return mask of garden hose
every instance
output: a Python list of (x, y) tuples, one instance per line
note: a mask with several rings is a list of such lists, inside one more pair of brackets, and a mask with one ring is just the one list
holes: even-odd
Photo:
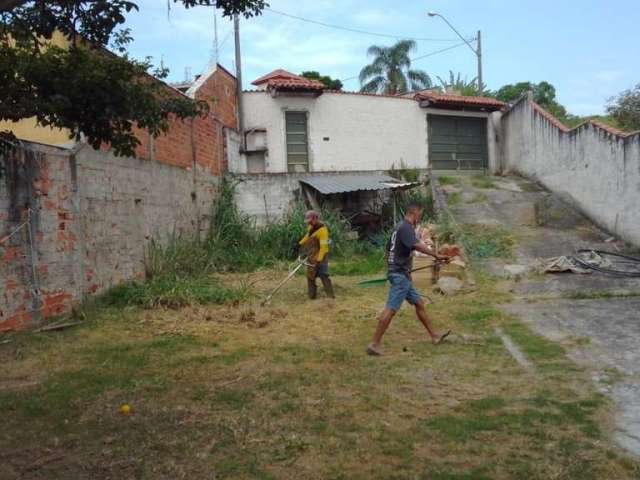
[[(640, 278), (640, 258), (618, 253), (588, 249), (578, 249), (572, 259), (578, 264), (583, 267), (609, 275), (614, 276), (630, 278)], [(591, 263), (579, 257), (580, 255), (594, 253), (600, 256), (602, 258), (611, 257), (615, 260), (610, 262), (613, 266), (629, 265), (629, 269), (606, 268)]]

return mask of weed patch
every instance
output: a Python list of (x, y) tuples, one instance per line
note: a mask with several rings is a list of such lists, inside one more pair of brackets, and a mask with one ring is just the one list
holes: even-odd
[(491, 189), (496, 188), (495, 182), (493, 178), (488, 176), (480, 175), (471, 177), (471, 185), (477, 188), (487, 189)]
[(462, 202), (462, 197), (460, 192), (453, 192), (446, 195), (447, 203), (449, 206), (453, 206), (458, 205)]
[(437, 179), (440, 185), (460, 185), (461, 181), (462, 180), (458, 177), (450, 176), (438, 176)]
[(513, 248), (516, 242), (514, 236), (502, 227), (476, 224), (454, 224), (449, 216), (445, 216), (441, 220), (438, 226), (438, 235), (441, 242), (448, 243), (460, 243), (464, 246), (466, 254), (472, 261), (495, 257), (502, 258), (508, 258), (512, 256)]

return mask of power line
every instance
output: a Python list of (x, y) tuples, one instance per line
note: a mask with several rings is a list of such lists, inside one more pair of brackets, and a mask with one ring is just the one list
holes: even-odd
[(416, 41), (449, 42), (456, 41), (457, 39), (420, 38), (416, 37), (408, 37), (404, 35), (396, 35), (373, 32), (323, 22), (302, 17), (269, 8), (265, 8), (265, 10), (275, 14), (283, 16), (301, 21), (326, 27), (365, 35), (396, 39), (396, 40), (405, 39)]
[[(426, 58), (432, 56), (466, 45), (466, 42), (461, 42), (461, 43), (448, 47), (435, 51), (431, 52), (427, 54), (412, 58), (409, 60), (412, 62)], [(341, 82), (345, 82), (351, 80), (359, 78), (359, 75), (355, 75), (357, 76), (349, 77), (344, 79), (340, 79)]]
[(233, 32), (233, 30), (230, 30), (225, 36), (219, 46), (219, 49), (223, 49), (222, 48), (227, 40), (228, 40)]

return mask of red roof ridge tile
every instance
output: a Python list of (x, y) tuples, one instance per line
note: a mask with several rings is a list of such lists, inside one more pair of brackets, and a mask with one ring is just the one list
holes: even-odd
[(507, 107), (506, 103), (491, 97), (477, 96), (467, 96), (452, 94), (435, 92), (428, 90), (415, 92), (413, 98), (417, 100), (426, 100), (436, 104), (438, 103), (464, 105), (471, 105), (481, 107), (488, 107), (502, 109)]
[(269, 73), (260, 77), (252, 82), (253, 85), (259, 85), (266, 82), (271, 79), (276, 78), (294, 78), (299, 76), (283, 69), (276, 69)]

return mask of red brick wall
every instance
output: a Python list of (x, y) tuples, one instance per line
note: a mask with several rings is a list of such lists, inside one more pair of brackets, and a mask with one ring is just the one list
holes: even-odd
[[(0, 159), (0, 166), (7, 161), (13, 162), (15, 175), (0, 179), (0, 331), (22, 329), (34, 325), (36, 321), (68, 312), (74, 303), (81, 302), (85, 295), (99, 292), (126, 279), (139, 278), (144, 272), (144, 253), (149, 240), (206, 228), (212, 204), (215, 200), (219, 176), (226, 170), (224, 128), (237, 129), (235, 79), (220, 67), (196, 91), (195, 97), (208, 103), (211, 109), (205, 117), (182, 121), (174, 119), (167, 134), (153, 139), (145, 130), (137, 129), (136, 134), (141, 142), (137, 150), (137, 158), (116, 158), (105, 148), (97, 151), (85, 146), (75, 155), (69, 150), (32, 145), (16, 153), (14, 160)], [(28, 207), (35, 211), (32, 223), (34, 232), (35, 262), (31, 261), (28, 235), (25, 229), (7, 241), (5, 237), (25, 219)]]
[(188, 168), (192, 168), (194, 163), (209, 172), (218, 175), (227, 170), (224, 146), (224, 128), (237, 129), (236, 79), (222, 67), (218, 67), (216, 71), (205, 80), (195, 93), (195, 100), (207, 102), (210, 110), (206, 116), (187, 120), (171, 119), (168, 133), (153, 139), (145, 130), (135, 129), (136, 135), (142, 144), (136, 150), (138, 158), (151, 159), (164, 164)]

